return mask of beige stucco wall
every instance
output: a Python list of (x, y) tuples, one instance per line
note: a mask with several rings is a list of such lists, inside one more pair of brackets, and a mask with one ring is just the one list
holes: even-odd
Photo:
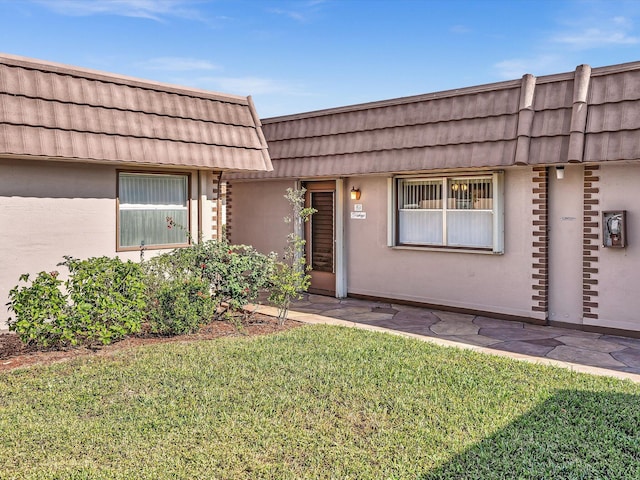
[[(443, 305), (531, 317), (531, 223), (532, 219), (531, 196), (531, 168), (520, 168), (505, 172), (505, 255), (394, 248), (387, 247), (388, 209), (388, 179), (384, 176), (349, 177), (345, 181), (346, 192), (356, 185), (362, 192), (361, 199), (356, 202), (347, 197), (343, 206), (345, 221), (345, 255), (347, 266), (347, 289), (349, 293)], [(268, 252), (282, 247), (287, 230), (281, 219), (289, 213), (287, 203), (282, 197), (286, 188), (292, 185), (291, 181), (256, 181), (242, 183), (234, 181), (232, 197), (232, 242), (252, 244), (261, 251)], [(367, 219), (357, 220), (349, 217), (355, 203), (361, 204)]]
[[(0, 159), (0, 297), (0, 329), (6, 328), (6, 320), (10, 316), (5, 306), (9, 290), (18, 283), (19, 276), (24, 273), (30, 273), (32, 277), (41, 271), (59, 270), (64, 274), (64, 269), (56, 266), (65, 254), (78, 258), (116, 255), (116, 167), (110, 166), (24, 160)], [(197, 238), (197, 175), (193, 174), (191, 193), (192, 200), (191, 219), (192, 234)], [(139, 260), (141, 254), (136, 251), (117, 254), (124, 259)], [(145, 253), (146, 258), (162, 250), (150, 250)], [(211, 211), (211, 204), (206, 204), (203, 209)], [(210, 173), (202, 172), (208, 178)]]
[(287, 188), (295, 188), (295, 181), (288, 180), (286, 181), (263, 181), (246, 182), (234, 181), (231, 187), (231, 194), (228, 200), (228, 210), (227, 215), (231, 217), (230, 241), (234, 244), (245, 244), (252, 245), (259, 251), (266, 254), (273, 252), (283, 253), (287, 241), (287, 236), (293, 229), (293, 224), (285, 225), (284, 218), (293, 214), (289, 202), (284, 198)]
[[(346, 216), (346, 235), (348, 286), (349, 293), (391, 298), (530, 317), (531, 293), (531, 210), (531, 169), (508, 170), (504, 177), (505, 191), (505, 253), (501, 255), (417, 249), (389, 248), (387, 244), (387, 179), (382, 177), (355, 177), (347, 180), (349, 190), (353, 184), (359, 186), (362, 192), (361, 203), (366, 214), (366, 220), (356, 220)], [(353, 204), (347, 207), (353, 211)]]
[[(413, 301), (541, 319), (548, 313), (532, 311), (534, 289), (532, 244), (533, 240), (533, 172), (531, 167), (514, 167), (504, 170), (505, 246), (503, 255), (396, 248), (387, 247), (388, 215), (388, 179), (384, 176), (349, 177), (345, 179), (346, 192), (354, 186), (361, 190), (362, 196), (358, 202), (346, 198), (344, 203), (346, 280), (348, 293)], [(627, 235), (629, 246), (624, 249), (600, 248), (598, 266), (597, 320), (582, 318), (584, 166), (579, 164), (566, 165), (563, 180), (556, 179), (555, 167), (549, 167), (548, 193), (549, 249), (549, 319), (558, 322), (640, 331), (640, 297), (637, 293), (640, 280), (640, 210), (633, 200), (640, 181), (640, 164), (600, 164), (598, 187), (599, 210), (627, 209)], [(253, 244), (265, 252), (278, 249), (287, 231), (280, 219), (288, 212), (282, 194), (291, 181), (233, 183), (233, 241)], [(359, 220), (349, 218), (355, 203), (361, 204), (367, 218)]]
[(598, 310), (599, 319), (585, 319), (585, 324), (640, 331), (640, 239), (640, 205), (636, 199), (640, 185), (640, 164), (602, 164), (599, 171), (600, 207), (602, 211), (627, 210), (627, 235), (628, 245), (625, 249), (600, 247), (598, 266)]

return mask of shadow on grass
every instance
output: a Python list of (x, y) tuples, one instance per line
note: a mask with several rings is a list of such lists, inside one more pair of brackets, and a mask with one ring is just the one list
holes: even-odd
[(441, 479), (640, 479), (640, 396), (616, 393), (606, 393), (570, 390), (563, 390), (495, 434), (461, 453), (440, 467), (419, 477), (424, 480)]

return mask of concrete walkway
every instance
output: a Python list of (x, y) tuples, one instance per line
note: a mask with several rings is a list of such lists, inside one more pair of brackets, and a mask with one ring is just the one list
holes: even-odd
[[(303, 322), (341, 325), (399, 334), (428, 341), (442, 345), (454, 346), (537, 363), (555, 365), (586, 373), (624, 378), (640, 383), (640, 339), (600, 334), (496, 319), (488, 317), (455, 313), (401, 305), (347, 298), (343, 299), (308, 294), (292, 306), (289, 318)], [(275, 309), (260, 305), (258, 310), (264, 313), (274, 314)]]

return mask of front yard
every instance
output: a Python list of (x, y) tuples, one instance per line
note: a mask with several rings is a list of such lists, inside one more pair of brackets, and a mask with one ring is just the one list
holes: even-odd
[(116, 350), (108, 355), (92, 355), (53, 365), (14, 370), (0, 374), (0, 479), (56, 478), (67, 479), (102, 478), (142, 479), (195, 478), (338, 478), (342, 479), (421, 478), (600, 478), (617, 479), (640, 478), (640, 385), (442, 347), (395, 336), (328, 326), (306, 326), (275, 335), (169, 343)]

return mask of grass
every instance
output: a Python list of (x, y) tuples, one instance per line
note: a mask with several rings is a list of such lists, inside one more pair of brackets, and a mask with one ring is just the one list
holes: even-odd
[(124, 351), (110, 357), (96, 356), (56, 365), (18, 370), (0, 375), (0, 479), (108, 479), (320, 478), (358, 479), (507, 478), (640, 478), (640, 384), (593, 376), (455, 349), (448, 349), (400, 337), (337, 327), (304, 327), (272, 336), (150, 346)]

